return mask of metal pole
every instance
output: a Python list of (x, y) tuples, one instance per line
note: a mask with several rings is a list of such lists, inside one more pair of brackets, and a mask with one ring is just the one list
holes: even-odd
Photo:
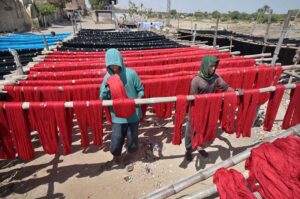
[(264, 43), (262, 51), (263, 54), (265, 52), (267, 43), (269, 36), (269, 31), (271, 23), (272, 15), (273, 10), (271, 9), (269, 9), (268, 21), (266, 30), (264, 38)]
[(220, 17), (218, 14), (215, 28), (215, 31), (213, 41), (213, 49), (216, 49), (217, 37), (218, 26), (219, 24)]
[(230, 39), (230, 53), (232, 51), (232, 47), (234, 46), (232, 46), (233, 40), (233, 36), (231, 36)]
[[(257, 13), (257, 17), (254, 23), (253, 27), (251, 31), (251, 35), (255, 34), (254, 33), (255, 27), (258, 21), (260, 14), (259, 10)], [(264, 14), (265, 11), (260, 11)]]
[(197, 32), (196, 34), (197, 26), (197, 25), (195, 22), (193, 34), (192, 42), (193, 46), (195, 44), (196, 36)]
[(179, 21), (180, 17), (178, 13), (178, 20), (177, 29), (179, 29)]
[[(260, 144), (259, 145), (249, 148), (242, 152), (222, 162), (218, 163), (211, 167), (200, 171), (193, 175), (184, 178), (172, 184), (150, 193), (145, 196), (141, 197), (143, 199), (149, 198), (154, 199), (159, 199), (166, 198), (179, 192), (201, 181), (205, 180), (210, 177), (220, 168), (227, 168), (235, 165), (243, 161), (249, 157), (251, 153), (251, 149), (254, 148), (258, 147)], [(300, 132), (300, 124), (290, 128), (270, 139), (268, 142), (274, 142), (276, 139), (286, 137), (292, 135), (299, 134)]]
[(75, 34), (75, 30), (73, 18), (73, 13), (70, 18), (71, 20), (73, 31), (74, 35)]
[(171, 0), (167, 0), (167, 22), (166, 24), (169, 28), (170, 25), (170, 21), (171, 15), (170, 11), (171, 13)]
[(42, 33), (43, 41), (45, 45), (46, 50), (49, 51), (49, 48), (45, 35), (43, 34)]
[[(294, 64), (298, 64), (298, 63), (300, 60), (300, 47), (298, 47), (298, 49), (296, 51), (294, 58), (293, 57)], [(292, 83), (293, 77), (294, 76), (290, 76), (288, 83)]]
[(17, 68), (20, 72), (20, 74), (24, 74), (23, 67), (20, 61), (20, 59), (17, 51), (13, 49), (9, 49), (9, 51), (13, 57), (14, 58), (14, 62), (16, 63)]
[(282, 42), (283, 44), (283, 39), (285, 38), (288, 28), (289, 23), (291, 16), (292, 12), (290, 9), (288, 12), (282, 28), (281, 35), (278, 42), (274, 52), (273, 58), (271, 64), (271, 66), (275, 66), (276, 61), (278, 60), (278, 56), (281, 48)]

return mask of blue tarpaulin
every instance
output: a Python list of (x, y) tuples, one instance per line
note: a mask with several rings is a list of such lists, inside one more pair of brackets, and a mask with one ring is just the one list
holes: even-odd
[[(9, 48), (14, 49), (28, 49), (45, 48), (45, 45), (43, 40), (43, 36), (40, 34), (6, 34), (8, 35), (4, 35), (0, 36), (0, 50), (8, 50)], [(58, 40), (63, 40), (71, 35), (71, 33), (64, 33), (60, 34), (56, 34), (54, 37), (49, 34), (45, 34), (46, 39), (49, 46), (54, 45), (55, 45)]]
[(163, 22), (142, 22), (140, 23), (139, 24), (139, 29), (142, 30), (149, 30), (151, 27), (157, 29), (161, 29), (159, 28), (163, 27)]

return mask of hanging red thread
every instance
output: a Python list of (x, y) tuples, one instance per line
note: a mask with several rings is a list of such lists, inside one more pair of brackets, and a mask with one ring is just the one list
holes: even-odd
[(174, 131), (173, 135), (172, 144), (176, 145), (180, 145), (181, 143), (181, 134), (182, 124), (184, 120), (187, 110), (188, 101), (186, 96), (176, 96), (176, 105), (175, 122)]
[(57, 124), (57, 125), (59, 129), (61, 139), (63, 147), (63, 154), (66, 155), (71, 153), (72, 137), (72, 127), (73, 121), (72, 123), (73, 115), (73, 109), (66, 109), (64, 103), (65, 102), (51, 102), (47, 103), (52, 107), (54, 111)]
[(276, 117), (277, 112), (285, 90), (285, 86), (281, 85), (279, 85), (277, 86), (275, 91), (271, 93), (267, 108), (264, 123), (263, 129), (266, 131), (270, 131), (272, 129), (274, 121)]
[(9, 128), (5, 113), (4, 114), (3, 104), (4, 103), (0, 102), (0, 159), (15, 159), (15, 152), (11, 133), (9, 132)]
[(282, 125), (282, 129), (286, 129), (299, 123), (300, 123), (300, 109), (299, 105), (300, 99), (300, 84), (297, 84), (295, 89), (292, 89), (291, 93), (290, 94), (290, 102), (288, 108), (284, 117)]
[(12, 103), (7, 103), (3, 106), (5, 106), (7, 119), (12, 135), (14, 144), (16, 148), (16, 150), (20, 159), (25, 160), (30, 160), (34, 158), (34, 150), (31, 141), (30, 133), (29, 128), (29, 124), (27, 119), (22, 108), (23, 103), (11, 102)]
[(244, 137), (250, 137), (251, 135), (251, 127), (252, 127), (255, 115), (259, 102), (260, 93), (259, 90), (245, 90), (243, 96), (240, 96), (240, 99), (238, 109), (236, 124), (236, 133), (237, 139), (241, 135)]
[(92, 130), (93, 137), (93, 141), (95, 145), (101, 145), (102, 143), (103, 132), (102, 115), (103, 114), (102, 109), (102, 101), (74, 101), (73, 103), (74, 109), (81, 134), (81, 146), (85, 148), (89, 146), (90, 143), (88, 135), (88, 128), (90, 127)]
[(29, 117), (31, 126), (31, 129), (34, 130), (38, 131), (38, 133), (42, 147), (47, 154), (57, 154), (58, 152), (58, 140), (57, 127), (56, 123), (55, 114), (51, 106), (50, 106), (46, 103), (38, 103), (31, 102), (33, 103), (30, 103), (29, 113)]
[(191, 141), (193, 148), (195, 148), (209, 141), (213, 141), (216, 136), (216, 132), (217, 124), (219, 117), (221, 109), (222, 101), (222, 94), (206, 94), (202, 95), (195, 95), (194, 105), (191, 106), (190, 111), (190, 116), (191, 126), (190, 131)]
[(225, 132), (229, 133), (233, 133), (234, 127), (234, 122), (237, 105), (237, 98), (238, 98), (235, 92), (228, 92), (224, 93), (224, 98), (222, 111), (220, 120), (221, 122), (221, 127)]

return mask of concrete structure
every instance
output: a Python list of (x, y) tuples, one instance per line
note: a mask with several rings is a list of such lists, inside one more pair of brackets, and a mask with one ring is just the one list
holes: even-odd
[(21, 32), (30, 30), (32, 26), (32, 22), (31, 18), (37, 17), (36, 16), (36, 10), (32, 4), (33, 3), (29, 0), (0, 0), (0, 32), (4, 33), (5, 32)]
[[(32, 30), (37, 30), (40, 28), (40, 24), (43, 24), (43, 18), (39, 15), (36, 7), (36, 3), (40, 3), (47, 2), (47, 0), (0, 0), (0, 33), (15, 32), (24, 32)], [(64, 13), (62, 8), (58, 8), (56, 12), (53, 14), (45, 17), (48, 24), (56, 21), (60, 21), (64, 18)]]

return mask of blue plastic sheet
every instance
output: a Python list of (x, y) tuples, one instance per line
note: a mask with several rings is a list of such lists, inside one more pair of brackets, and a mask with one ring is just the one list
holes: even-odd
[[(28, 49), (45, 48), (45, 46), (42, 35), (34, 34), (6, 34), (8, 35), (4, 35), (0, 36), (0, 50), (8, 50), (9, 48), (14, 49)], [(49, 46), (55, 45), (58, 40), (63, 40), (71, 35), (71, 33), (63, 33), (61, 34), (57, 34), (54, 36), (49, 35), (51, 34), (45, 34), (46, 39)]]

